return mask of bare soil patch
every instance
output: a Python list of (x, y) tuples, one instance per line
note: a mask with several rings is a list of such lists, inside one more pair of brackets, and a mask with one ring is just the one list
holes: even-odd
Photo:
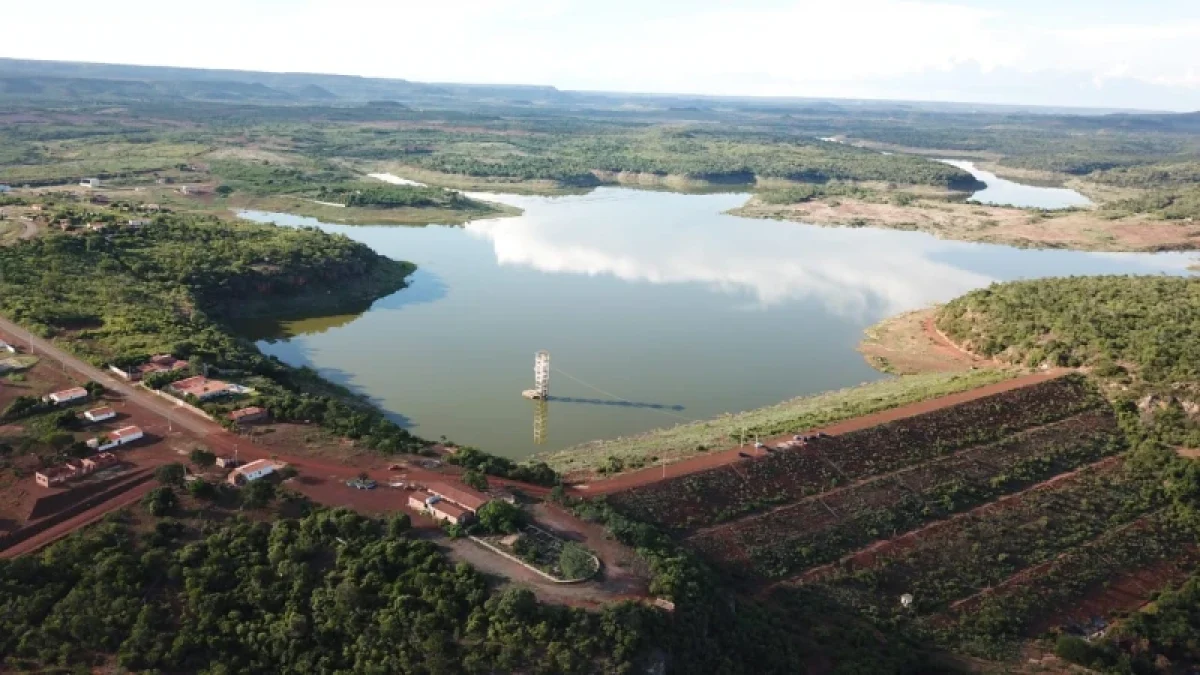
[(933, 324), (936, 308), (928, 308), (891, 317), (867, 329), (866, 336), (858, 348), (871, 366), (883, 372), (901, 375), (929, 372), (955, 372), (984, 367), (995, 367), (999, 365), (971, 354), (946, 339)]
[(1190, 250), (1200, 248), (1200, 223), (1172, 222), (1137, 216), (1108, 220), (1089, 210), (1067, 211), (1049, 214), (1016, 208), (945, 202), (920, 199), (907, 206), (887, 203), (876, 203), (848, 198), (829, 199), (789, 205), (771, 205), (754, 198), (730, 213), (744, 217), (781, 219), (825, 226), (878, 227), (925, 232), (944, 239), (993, 243), (1019, 247), (1046, 248), (1063, 248), (1098, 251), (1145, 251)]

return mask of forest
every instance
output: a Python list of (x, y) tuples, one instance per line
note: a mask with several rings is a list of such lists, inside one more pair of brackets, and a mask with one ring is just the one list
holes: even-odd
[(1177, 441), (1200, 444), (1200, 421), (1189, 409), (1200, 396), (1200, 340), (1195, 339), (1200, 329), (1200, 279), (1193, 277), (1107, 276), (1055, 278), (998, 284), (969, 293), (945, 305), (938, 313), (937, 324), (952, 339), (983, 355), (1032, 367), (1082, 367), (1114, 385), (1117, 395), (1131, 405), (1144, 395), (1153, 398), (1140, 400), (1146, 414), (1153, 416), (1159, 429)]
[[(313, 370), (293, 368), (261, 354), (253, 344), (236, 336), (224, 323), (233, 317), (262, 315), (302, 307), (310, 311), (325, 304), (353, 305), (373, 300), (402, 288), (414, 267), (408, 263), (392, 261), (347, 238), (313, 229), (297, 229), (225, 221), (207, 216), (170, 214), (157, 217), (153, 226), (137, 229), (114, 226), (103, 233), (49, 234), (18, 246), (0, 248), (0, 312), (43, 336), (70, 339), (62, 343), (98, 365), (140, 363), (152, 354), (169, 353), (209, 367), (212, 374), (228, 374), (253, 383), (258, 401), (280, 420), (314, 420), (333, 432), (383, 452), (417, 451), (426, 445), (354, 395), (321, 379)], [(119, 220), (117, 212), (87, 213), (89, 220)], [(85, 217), (66, 206), (54, 216)]]
[(267, 523), (238, 518), (216, 526), (196, 527), (167, 516), (157, 518), (149, 532), (134, 529), (119, 515), (62, 541), (40, 555), (0, 561), (0, 654), (11, 668), (26, 670), (45, 666), (71, 668), (110, 664), (134, 671), (228, 673), (402, 673), (443, 674), (511, 672), (546, 673), (627, 673), (662, 628), (658, 615), (641, 605), (615, 604), (598, 613), (539, 604), (531, 592), (518, 587), (492, 592), (486, 579), (468, 566), (450, 564), (433, 543), (410, 535), (406, 516), (375, 521), (346, 510), (318, 510), (298, 520), (280, 519)]

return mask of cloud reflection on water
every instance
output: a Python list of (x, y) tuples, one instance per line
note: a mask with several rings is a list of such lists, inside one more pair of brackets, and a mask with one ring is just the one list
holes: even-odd
[(540, 201), (521, 218), (477, 221), (465, 225), (470, 235), (490, 241), (500, 265), (525, 266), (542, 272), (613, 276), (624, 281), (663, 284), (697, 283), (728, 295), (749, 297), (753, 307), (765, 309), (793, 301), (814, 298), (839, 315), (856, 317), (868, 312), (894, 313), (949, 299), (968, 290), (989, 284), (994, 278), (930, 258), (950, 245), (930, 237), (888, 231), (817, 228), (793, 223), (720, 216), (714, 223), (713, 210), (725, 210), (745, 197), (725, 195), (703, 197), (679, 195), (682, 205), (701, 201), (704, 206), (673, 210), (666, 222), (655, 212), (626, 212), (619, 201), (594, 198), (587, 214), (572, 209), (572, 205), (533, 197), (521, 201)]

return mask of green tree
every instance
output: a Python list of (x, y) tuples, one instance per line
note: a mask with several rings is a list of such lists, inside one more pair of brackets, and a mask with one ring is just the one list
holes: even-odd
[(150, 491), (143, 500), (150, 514), (156, 517), (162, 517), (172, 512), (178, 506), (178, 500), (176, 495), (172, 488), (165, 486), (160, 486)]
[(489, 484), (486, 475), (476, 470), (469, 469), (462, 474), (461, 479), (464, 484), (481, 491), (489, 489)]
[(211, 499), (215, 497), (217, 493), (214, 485), (202, 479), (198, 478), (187, 483), (187, 490), (190, 495), (202, 499)]
[(495, 534), (514, 533), (524, 524), (525, 514), (519, 507), (500, 500), (493, 500), (483, 505), (476, 514), (478, 527), (486, 532)]
[(215, 464), (216, 458), (215, 454), (210, 451), (201, 448), (197, 448), (192, 450), (189, 456), (191, 462), (198, 467), (203, 468), (207, 468), (211, 467)]
[(595, 560), (590, 552), (585, 548), (573, 542), (566, 542), (560, 551), (558, 563), (563, 579), (579, 579), (589, 577), (596, 572)]
[(155, 474), (156, 479), (164, 485), (178, 487), (183, 485), (186, 475), (186, 468), (181, 464), (176, 462), (160, 466), (156, 469)]
[(268, 479), (260, 479), (248, 483), (243, 490), (243, 504), (249, 508), (260, 508), (270, 503), (276, 496), (276, 485)]

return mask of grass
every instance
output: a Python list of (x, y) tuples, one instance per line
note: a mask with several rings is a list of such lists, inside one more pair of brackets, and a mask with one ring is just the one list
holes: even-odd
[[(420, 207), (384, 208), (362, 208), (327, 206), (304, 198), (281, 195), (277, 196), (244, 198), (236, 194), (224, 203), (229, 208), (239, 208), (291, 214), (315, 218), (321, 222), (351, 225), (396, 225), (459, 224), (483, 218), (520, 215), (521, 209), (492, 202), (478, 202), (484, 208), (457, 209)], [(217, 200), (212, 204), (219, 207), (222, 200)]]
[(766, 436), (779, 434), (794, 430), (823, 426), (859, 416), (975, 388), (1006, 379), (1011, 375), (1003, 371), (982, 370), (963, 373), (933, 373), (900, 377), (816, 395), (792, 399), (779, 404), (745, 412), (724, 415), (715, 419), (678, 425), (628, 437), (590, 442), (562, 450), (535, 456), (561, 473), (593, 471), (613, 463), (610, 458), (615, 458), (626, 468), (633, 469), (651, 462), (665, 460), (670, 461), (734, 446), (738, 434), (744, 430), (749, 438), (756, 433)]
[(22, 371), (33, 367), (39, 362), (39, 358), (35, 356), (27, 355), (10, 356), (4, 357), (0, 353), (0, 374)]
[(7, 165), (0, 169), (0, 182), (13, 184), (54, 182), (58, 181), (71, 182), (87, 176), (109, 176), (132, 173), (168, 169), (187, 163), (210, 149), (207, 145), (190, 142), (159, 141), (144, 143), (128, 142), (118, 139), (53, 141), (41, 145), (39, 163)]

